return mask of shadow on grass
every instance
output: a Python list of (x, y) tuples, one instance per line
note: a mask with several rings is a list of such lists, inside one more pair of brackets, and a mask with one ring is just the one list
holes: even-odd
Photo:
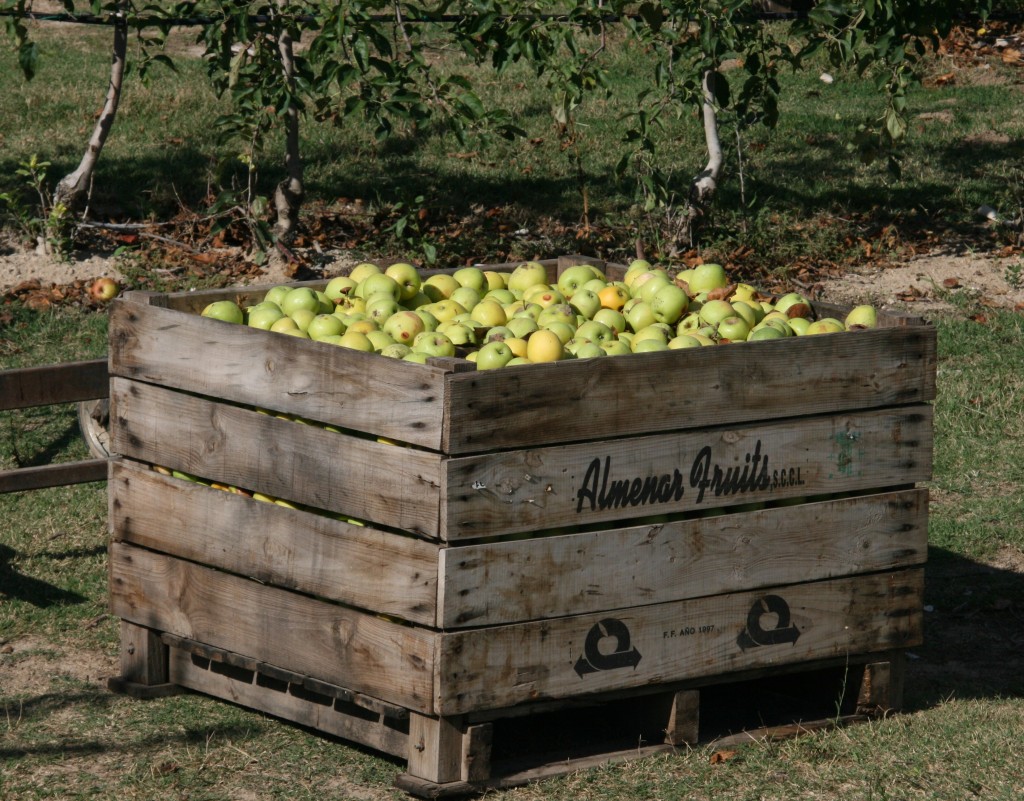
[(43, 608), (60, 605), (78, 604), (87, 600), (84, 596), (17, 572), (9, 563), (12, 557), (17, 556), (17, 551), (0, 543), (0, 594), (11, 599), (18, 599), (37, 607)]
[(1024, 697), (1024, 563), (994, 566), (973, 561), (944, 549), (931, 547), (926, 572), (924, 645), (913, 649), (907, 666), (906, 708), (910, 710), (930, 707), (952, 698)]

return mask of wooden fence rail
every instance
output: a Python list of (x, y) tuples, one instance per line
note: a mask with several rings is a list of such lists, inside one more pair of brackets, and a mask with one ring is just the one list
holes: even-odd
[[(87, 361), (0, 371), (0, 411), (108, 398), (109, 382), (107, 358)], [(107, 476), (107, 458), (93, 458), (75, 462), (27, 467), (0, 472), (0, 493), (11, 492), (104, 480)]]

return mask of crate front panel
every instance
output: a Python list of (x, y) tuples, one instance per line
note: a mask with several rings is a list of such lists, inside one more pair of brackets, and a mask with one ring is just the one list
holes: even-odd
[(196, 314), (124, 301), (112, 303), (110, 325), (110, 362), (112, 374), (239, 403), (287, 413), (428, 448), (440, 449), (445, 405), (443, 369), (404, 363), (370, 354), (204, 318)]
[(753, 343), (537, 365), (526, 368), (463, 373), (449, 376), (451, 426), (445, 437), (445, 452), (456, 454), (676, 430), (925, 402), (935, 398), (936, 334), (932, 327), (921, 325), (825, 336), (814, 336)]
[(440, 550), (440, 625), (446, 629), (484, 626), (561, 617), (766, 587), (908, 567), (925, 563), (927, 546), (927, 489), (917, 489), (689, 520), (450, 548)]
[(452, 540), (633, 519), (792, 498), (908, 485), (931, 478), (931, 406), (921, 405), (830, 416), (808, 417), (697, 431), (672, 432), (649, 437), (630, 437), (457, 458), (445, 461), (441, 528), (443, 537)]
[(347, 435), (137, 381), (116, 378), (111, 381), (111, 438), (113, 451), (140, 461), (153, 463), (230, 485), (432, 537), (438, 537), (440, 468), (440, 455)]
[(627, 689), (743, 670), (914, 646), (922, 641), (923, 569), (910, 570), (829, 580), (546, 621), (441, 634), (436, 710), (443, 715), (502, 708), (529, 701)]
[(304, 511), (256, 501), (247, 497), (162, 475), (134, 462), (122, 460), (112, 463), (109, 482), (112, 538), (282, 587), (431, 626), (436, 622), (438, 547), (420, 539), (357, 525)]
[(388, 619), (123, 543), (112, 542), (109, 549), (110, 611), (123, 620), (229, 651), (428, 714), (432, 711), (435, 636), (426, 629), (403, 625)]

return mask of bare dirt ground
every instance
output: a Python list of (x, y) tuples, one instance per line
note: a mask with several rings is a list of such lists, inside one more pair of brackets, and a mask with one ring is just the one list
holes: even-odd
[[(957, 294), (967, 294), (987, 306), (1024, 309), (1024, 259), (1019, 256), (1003, 257), (980, 253), (949, 253), (935, 252), (901, 263), (846, 272), (842, 277), (822, 280), (822, 299), (843, 304), (872, 303), (880, 308), (899, 309), (924, 316), (953, 309), (952, 301)], [(102, 254), (77, 254), (66, 263), (33, 251), (0, 247), (0, 296), (28, 281), (38, 281), (42, 288), (89, 281), (102, 276), (120, 278), (116, 260)], [(270, 283), (291, 280), (285, 271), (271, 267), (263, 271), (257, 280)], [(333, 254), (333, 264), (328, 260), (327, 275), (349, 263), (344, 253)]]

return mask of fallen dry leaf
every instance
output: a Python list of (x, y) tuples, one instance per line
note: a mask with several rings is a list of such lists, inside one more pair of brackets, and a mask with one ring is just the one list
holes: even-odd
[(722, 764), (735, 757), (738, 753), (734, 750), (720, 750), (713, 753), (709, 760), (711, 764)]
[(961, 285), (958, 279), (953, 277), (943, 279), (942, 283), (945, 288), (950, 289), (959, 288)]

